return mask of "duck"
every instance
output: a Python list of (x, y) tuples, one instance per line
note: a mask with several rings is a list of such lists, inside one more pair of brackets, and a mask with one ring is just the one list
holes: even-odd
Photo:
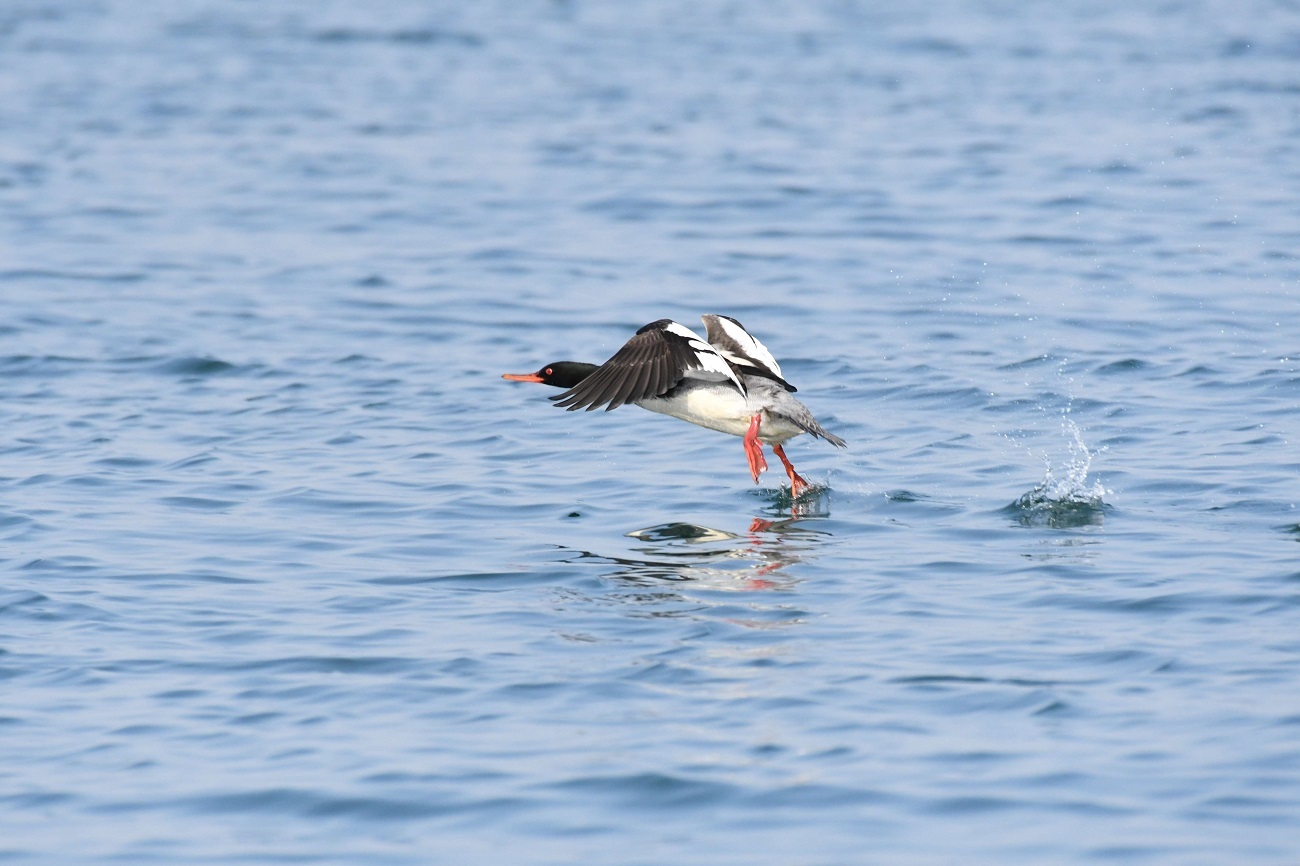
[(567, 411), (613, 409), (630, 404), (723, 433), (741, 437), (754, 484), (768, 467), (762, 450), (765, 443), (781, 461), (790, 480), (791, 494), (796, 498), (812, 487), (795, 469), (782, 447), (786, 441), (805, 433), (843, 449), (847, 442), (823, 428), (806, 406), (793, 396), (797, 389), (786, 380), (774, 355), (735, 318), (710, 313), (701, 317), (706, 327), (706, 340), (675, 320), (661, 319), (643, 326), (603, 364), (569, 361), (554, 361), (529, 374), (502, 374), (504, 379), (559, 387), (565, 391), (549, 398)]

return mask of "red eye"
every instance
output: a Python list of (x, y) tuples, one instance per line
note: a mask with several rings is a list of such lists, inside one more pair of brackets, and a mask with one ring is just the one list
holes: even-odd
[(553, 373), (553, 369), (549, 367), (544, 370), (545, 375), (552, 375)]

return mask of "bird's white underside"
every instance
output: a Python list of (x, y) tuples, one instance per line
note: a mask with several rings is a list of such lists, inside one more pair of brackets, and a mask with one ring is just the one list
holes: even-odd
[(649, 398), (638, 403), (645, 409), (661, 414), (669, 415), (699, 426), (736, 436), (745, 436), (755, 414), (762, 414), (758, 438), (767, 443), (781, 443), (805, 431), (782, 417), (765, 412), (755, 401), (735, 390), (704, 387), (682, 388), (670, 398)]

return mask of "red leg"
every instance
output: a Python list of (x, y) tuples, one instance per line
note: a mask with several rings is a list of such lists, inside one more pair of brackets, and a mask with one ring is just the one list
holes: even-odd
[(810, 486), (806, 480), (799, 476), (791, 462), (788, 459), (781, 445), (773, 443), (772, 447), (774, 452), (781, 460), (789, 476), (791, 483), (791, 491), (793, 496), (797, 497)]
[(762, 452), (762, 444), (757, 438), (761, 420), (761, 414), (754, 416), (744, 437), (744, 445), (750, 469), (756, 485), (758, 482), (759, 474), (768, 468)]

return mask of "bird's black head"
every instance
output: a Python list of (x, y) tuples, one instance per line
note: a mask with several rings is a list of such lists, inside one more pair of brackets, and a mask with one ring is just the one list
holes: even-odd
[(517, 381), (540, 383), (566, 389), (573, 387), (588, 377), (599, 366), (595, 364), (567, 361), (550, 363), (534, 373), (526, 374), (503, 374), (502, 378)]

